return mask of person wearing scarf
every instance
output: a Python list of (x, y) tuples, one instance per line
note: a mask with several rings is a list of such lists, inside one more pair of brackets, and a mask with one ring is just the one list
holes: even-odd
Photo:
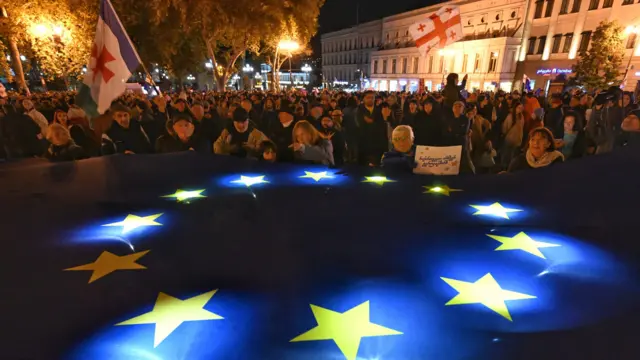
[(529, 138), (529, 142), (528, 147), (525, 153), (518, 156), (513, 159), (508, 169), (509, 173), (527, 169), (542, 168), (551, 165), (561, 163), (564, 161), (564, 157), (562, 153), (556, 150), (553, 135), (549, 129), (545, 128), (538, 128), (531, 131)]

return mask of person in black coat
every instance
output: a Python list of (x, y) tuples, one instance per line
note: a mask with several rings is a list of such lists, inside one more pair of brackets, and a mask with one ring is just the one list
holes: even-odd
[(462, 101), (458, 101), (453, 104), (452, 112), (445, 112), (443, 119), (442, 128), (443, 132), (442, 143), (443, 146), (453, 146), (460, 145), (464, 147), (467, 145), (470, 125), (470, 120), (464, 115), (465, 106)]
[(358, 163), (362, 165), (374, 166), (378, 165), (382, 156), (387, 150), (389, 146), (387, 132), (387, 121), (391, 115), (391, 111), (388, 107), (383, 109), (374, 106), (375, 96), (373, 91), (367, 91), (364, 95), (363, 103), (358, 108), (356, 115), (356, 120), (359, 126), (358, 155)]
[(285, 99), (281, 101), (278, 117), (278, 122), (272, 124), (266, 133), (267, 137), (275, 143), (278, 150), (277, 157), (279, 162), (294, 162), (294, 153), (290, 147), (293, 143), (293, 129), (296, 123), (294, 116), (294, 110), (289, 100)]
[(53, 162), (68, 161), (83, 159), (85, 156), (83, 149), (74, 142), (68, 129), (64, 126), (58, 123), (54, 123), (49, 126), (47, 133), (47, 140), (51, 143), (43, 156)]
[[(213, 144), (217, 139), (222, 131), (223, 130), (218, 131), (212, 117), (206, 117), (205, 106), (201, 103), (197, 102), (192, 105), (191, 110), (193, 115), (193, 119), (187, 116), (181, 116), (180, 119), (185, 119), (193, 120), (193, 125), (195, 129), (194, 137), (195, 136), (199, 138), (198, 142), (208, 144), (209, 153), (213, 146)], [(175, 125), (175, 118), (173, 123)]]
[[(148, 153), (152, 152), (152, 147), (148, 137), (142, 128), (139, 122), (131, 119), (129, 108), (119, 103), (115, 103), (111, 108), (111, 113), (114, 121), (112, 123), (110, 129), (106, 131), (115, 153), (135, 154)], [(111, 152), (107, 150), (107, 154)]]
[(169, 123), (168, 134), (160, 137), (156, 143), (156, 153), (169, 153), (187, 151), (195, 151), (201, 153), (211, 153), (212, 145), (203, 138), (195, 134), (196, 127), (194, 126), (193, 121), (187, 114), (176, 114), (170, 123)]
[(412, 100), (408, 101), (407, 111), (404, 111), (403, 114), (402, 118), (401, 125), (407, 125), (413, 128), (415, 125), (416, 120), (418, 119), (419, 111), (419, 107), (417, 101), (412, 99)]
[(259, 129), (266, 133), (270, 127), (274, 126), (278, 121), (278, 114), (275, 108), (275, 104), (272, 98), (267, 98), (264, 103), (264, 109), (262, 113), (261, 118), (259, 122)]
[(43, 137), (41, 128), (27, 115), (19, 112), (11, 104), (5, 104), (0, 107), (0, 121), (2, 128), (3, 140), (7, 158), (16, 158), (41, 156), (45, 148), (45, 141)]
[(563, 122), (565, 110), (563, 107), (563, 99), (561, 94), (553, 94), (551, 100), (551, 107), (547, 113), (545, 114), (544, 125), (547, 128), (551, 131), (555, 139), (562, 139), (564, 132), (563, 127)]
[(414, 141), (416, 145), (435, 146), (439, 146), (442, 141), (442, 130), (441, 128), (442, 124), (440, 112), (437, 109), (438, 103), (430, 96), (423, 104), (423, 111), (419, 112), (415, 122), (412, 127), (414, 132), (415, 137)]

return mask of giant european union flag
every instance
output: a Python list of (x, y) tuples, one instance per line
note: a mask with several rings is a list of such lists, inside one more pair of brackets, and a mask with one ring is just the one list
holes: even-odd
[(387, 174), (375, 169), (348, 168), (342, 171), (321, 168), (277, 165), (195, 154), (113, 156), (59, 164), (32, 162), (5, 164), (0, 168), (2, 259), (2, 359), (187, 359), (308, 360), (547, 359), (640, 359), (640, 304), (638, 216), (640, 203), (640, 154), (629, 149), (613, 154), (594, 157), (551, 168), (501, 176), (435, 177)]

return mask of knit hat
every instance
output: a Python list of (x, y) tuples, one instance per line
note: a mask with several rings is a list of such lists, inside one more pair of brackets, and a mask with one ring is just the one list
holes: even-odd
[(233, 115), (233, 121), (236, 122), (244, 122), (249, 120), (249, 114), (246, 110), (241, 107), (238, 107), (234, 110)]
[(186, 121), (190, 123), (193, 123), (193, 119), (191, 117), (188, 113), (184, 113), (178, 112), (173, 115), (171, 120), (173, 125), (179, 122), (180, 121)]

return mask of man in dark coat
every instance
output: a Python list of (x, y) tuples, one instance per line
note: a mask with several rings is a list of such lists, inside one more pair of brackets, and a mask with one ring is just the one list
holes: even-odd
[(139, 122), (131, 119), (129, 108), (119, 103), (115, 103), (111, 108), (110, 112), (114, 120), (110, 128), (106, 133), (112, 142), (115, 153), (135, 154), (148, 153), (152, 152), (152, 147), (148, 137), (142, 128)]
[(212, 145), (201, 137), (197, 136), (194, 132), (195, 129), (192, 118), (186, 114), (176, 114), (170, 123), (170, 129), (169, 134), (161, 136), (156, 143), (156, 153), (169, 153), (187, 151), (195, 151), (201, 153), (211, 153)]
[(383, 155), (389, 147), (387, 132), (387, 121), (391, 116), (391, 110), (385, 107), (384, 115), (382, 109), (375, 107), (375, 95), (373, 91), (366, 91), (363, 102), (359, 107), (356, 114), (356, 120), (359, 126), (358, 155), (358, 163), (362, 165), (378, 165)]
[(435, 99), (430, 97), (424, 102), (422, 111), (419, 112), (413, 125), (414, 134), (415, 138), (414, 142), (416, 145), (431, 146), (439, 146), (442, 141), (442, 128), (441, 113), (438, 108), (439, 107)]
[(563, 99), (562, 95), (557, 93), (552, 95), (551, 102), (551, 107), (547, 113), (545, 114), (544, 125), (547, 128), (551, 131), (555, 139), (562, 139), (564, 135), (564, 125), (563, 123), (565, 110), (563, 106)]
[(281, 101), (278, 117), (279, 121), (271, 125), (266, 135), (277, 145), (277, 159), (281, 162), (294, 162), (294, 153), (290, 147), (293, 142), (293, 129), (295, 125), (294, 110), (290, 101), (285, 99)]

